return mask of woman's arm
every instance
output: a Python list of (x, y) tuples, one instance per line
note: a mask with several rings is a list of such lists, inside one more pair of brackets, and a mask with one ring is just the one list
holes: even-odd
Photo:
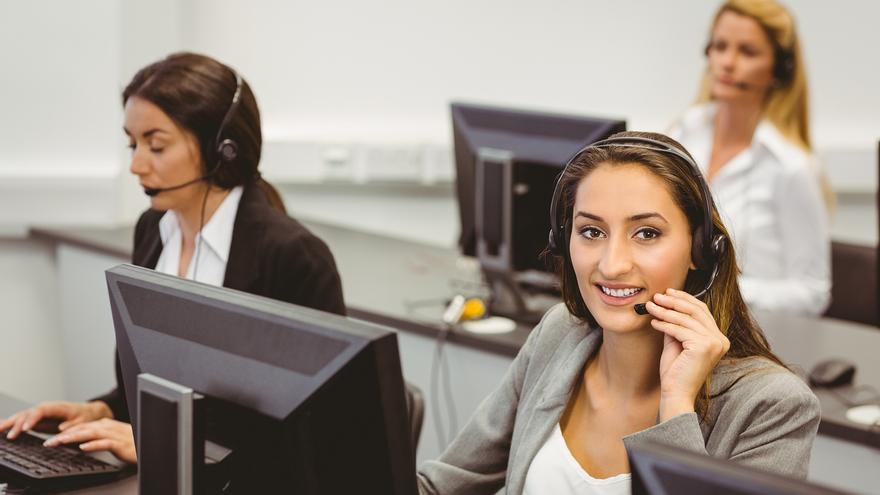
[(495, 493), (505, 485), (508, 461), (517, 410), (528, 366), (545, 321), (554, 311), (568, 311), (561, 305), (548, 312), (531, 333), (499, 385), (481, 404), (467, 423), (439, 459), (425, 462), (420, 468), (418, 474), (419, 492), (424, 495), (461, 494), (482, 494)]
[(830, 302), (831, 277), (830, 240), (827, 209), (822, 198), (817, 179), (809, 168), (793, 169), (781, 177), (774, 192), (775, 211), (778, 218), (779, 234), (782, 245), (782, 258), (786, 276), (780, 279), (768, 279), (752, 276), (742, 276), (739, 280), (741, 291), (745, 300), (753, 309), (780, 310), (812, 315), (822, 315)]
[[(750, 467), (804, 479), (807, 475), (811, 451), (820, 420), (820, 407), (817, 399), (798, 378), (787, 372), (765, 374), (760, 371), (755, 371), (760, 374), (761, 380), (745, 380), (742, 386), (726, 392), (735, 396), (727, 400), (725, 407), (734, 409), (723, 417), (737, 419), (727, 424), (715, 424), (712, 435), (714, 444), (723, 452), (729, 452), (729, 459)], [(623, 438), (626, 448), (646, 442), (658, 442), (709, 455), (696, 413), (691, 412), (676, 416), (655, 426)], [(772, 384), (767, 387), (767, 380), (772, 380)]]

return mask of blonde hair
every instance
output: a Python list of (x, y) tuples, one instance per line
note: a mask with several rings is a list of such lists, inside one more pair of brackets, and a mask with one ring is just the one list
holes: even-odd
[[(769, 90), (763, 106), (763, 117), (770, 121), (784, 137), (807, 152), (813, 151), (809, 128), (809, 97), (804, 60), (793, 16), (784, 6), (774, 0), (728, 0), (717, 11), (712, 24), (712, 30), (724, 12), (733, 12), (754, 19), (764, 30), (776, 50), (774, 64), (786, 63), (790, 65), (784, 69), (789, 74), (785, 81), (776, 80)], [(836, 202), (834, 194), (827, 176), (821, 168), (818, 172), (823, 196), (829, 211), (833, 211)], [(705, 103), (712, 100), (711, 88), (712, 78), (707, 65), (702, 78), (697, 98), (697, 103)], [(780, 54), (785, 54), (787, 61), (779, 60)]]

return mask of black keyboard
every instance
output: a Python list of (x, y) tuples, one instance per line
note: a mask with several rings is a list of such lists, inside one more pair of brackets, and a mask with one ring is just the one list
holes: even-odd
[(98, 460), (75, 448), (69, 447), (57, 447), (51, 448), (42, 446), (43, 440), (24, 431), (16, 440), (8, 440), (4, 435), (0, 435), (0, 466), (6, 470), (30, 480), (45, 481), (53, 480), (103, 477), (116, 474), (123, 470), (124, 466), (117, 466)]

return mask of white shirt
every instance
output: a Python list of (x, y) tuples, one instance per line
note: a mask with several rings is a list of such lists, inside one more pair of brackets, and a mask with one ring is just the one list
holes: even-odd
[[(820, 190), (818, 163), (814, 156), (786, 139), (773, 124), (765, 120), (757, 126), (750, 146), (734, 157), (719, 170), (709, 185), (724, 224), (731, 233), (742, 273), (739, 279), (740, 289), (747, 303), (754, 309), (778, 310), (796, 313), (818, 315), (823, 313), (830, 301), (831, 280), (829, 218)], [(705, 174), (709, 164), (713, 144), (715, 105), (707, 104), (690, 108), (668, 134), (686, 147)]]
[[(243, 189), (240, 185), (232, 189), (223, 200), (209, 220), (196, 236), (196, 250), (189, 264), (187, 273), (185, 278), (217, 286), (222, 286), (224, 279), (232, 238), (234, 224)], [(163, 248), (156, 266), (156, 271), (177, 276), (178, 274), (182, 241), (182, 235), (178, 218), (174, 212), (169, 211), (159, 220), (159, 230)]]
[(581, 467), (568, 448), (558, 422), (550, 436), (536, 454), (529, 467), (524, 484), (523, 495), (551, 494), (558, 495), (629, 495), (631, 491), (631, 474), (626, 473), (603, 479), (595, 479)]

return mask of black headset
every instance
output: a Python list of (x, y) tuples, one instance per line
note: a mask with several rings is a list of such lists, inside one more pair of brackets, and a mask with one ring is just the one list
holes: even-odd
[(238, 157), (238, 145), (233, 139), (221, 139), (226, 127), (230, 121), (239, 105), (242, 90), (243, 82), (242, 78), (235, 70), (230, 68), (236, 79), (236, 89), (229, 107), (221, 123), (216, 136), (214, 144), (216, 158), (214, 169), (207, 173), (211, 174), (215, 173), (221, 164), (233, 162)]
[(673, 156), (685, 163), (698, 182), (703, 201), (703, 222), (694, 230), (692, 244), (692, 259), (697, 269), (708, 271), (710, 275), (706, 286), (694, 296), (699, 298), (707, 292), (716, 278), (719, 268), (719, 261), (724, 252), (726, 238), (723, 234), (714, 232), (712, 216), (715, 206), (709, 187), (697, 165), (687, 154), (666, 143), (649, 138), (633, 136), (610, 137), (586, 146), (574, 154), (568, 161), (556, 181), (550, 205), (550, 223), (551, 227), (548, 238), (548, 249), (550, 253), (557, 256), (566, 257), (568, 253), (567, 219), (560, 227), (558, 212), (562, 194), (561, 182), (569, 168), (583, 153), (593, 149), (617, 147), (651, 150)]

